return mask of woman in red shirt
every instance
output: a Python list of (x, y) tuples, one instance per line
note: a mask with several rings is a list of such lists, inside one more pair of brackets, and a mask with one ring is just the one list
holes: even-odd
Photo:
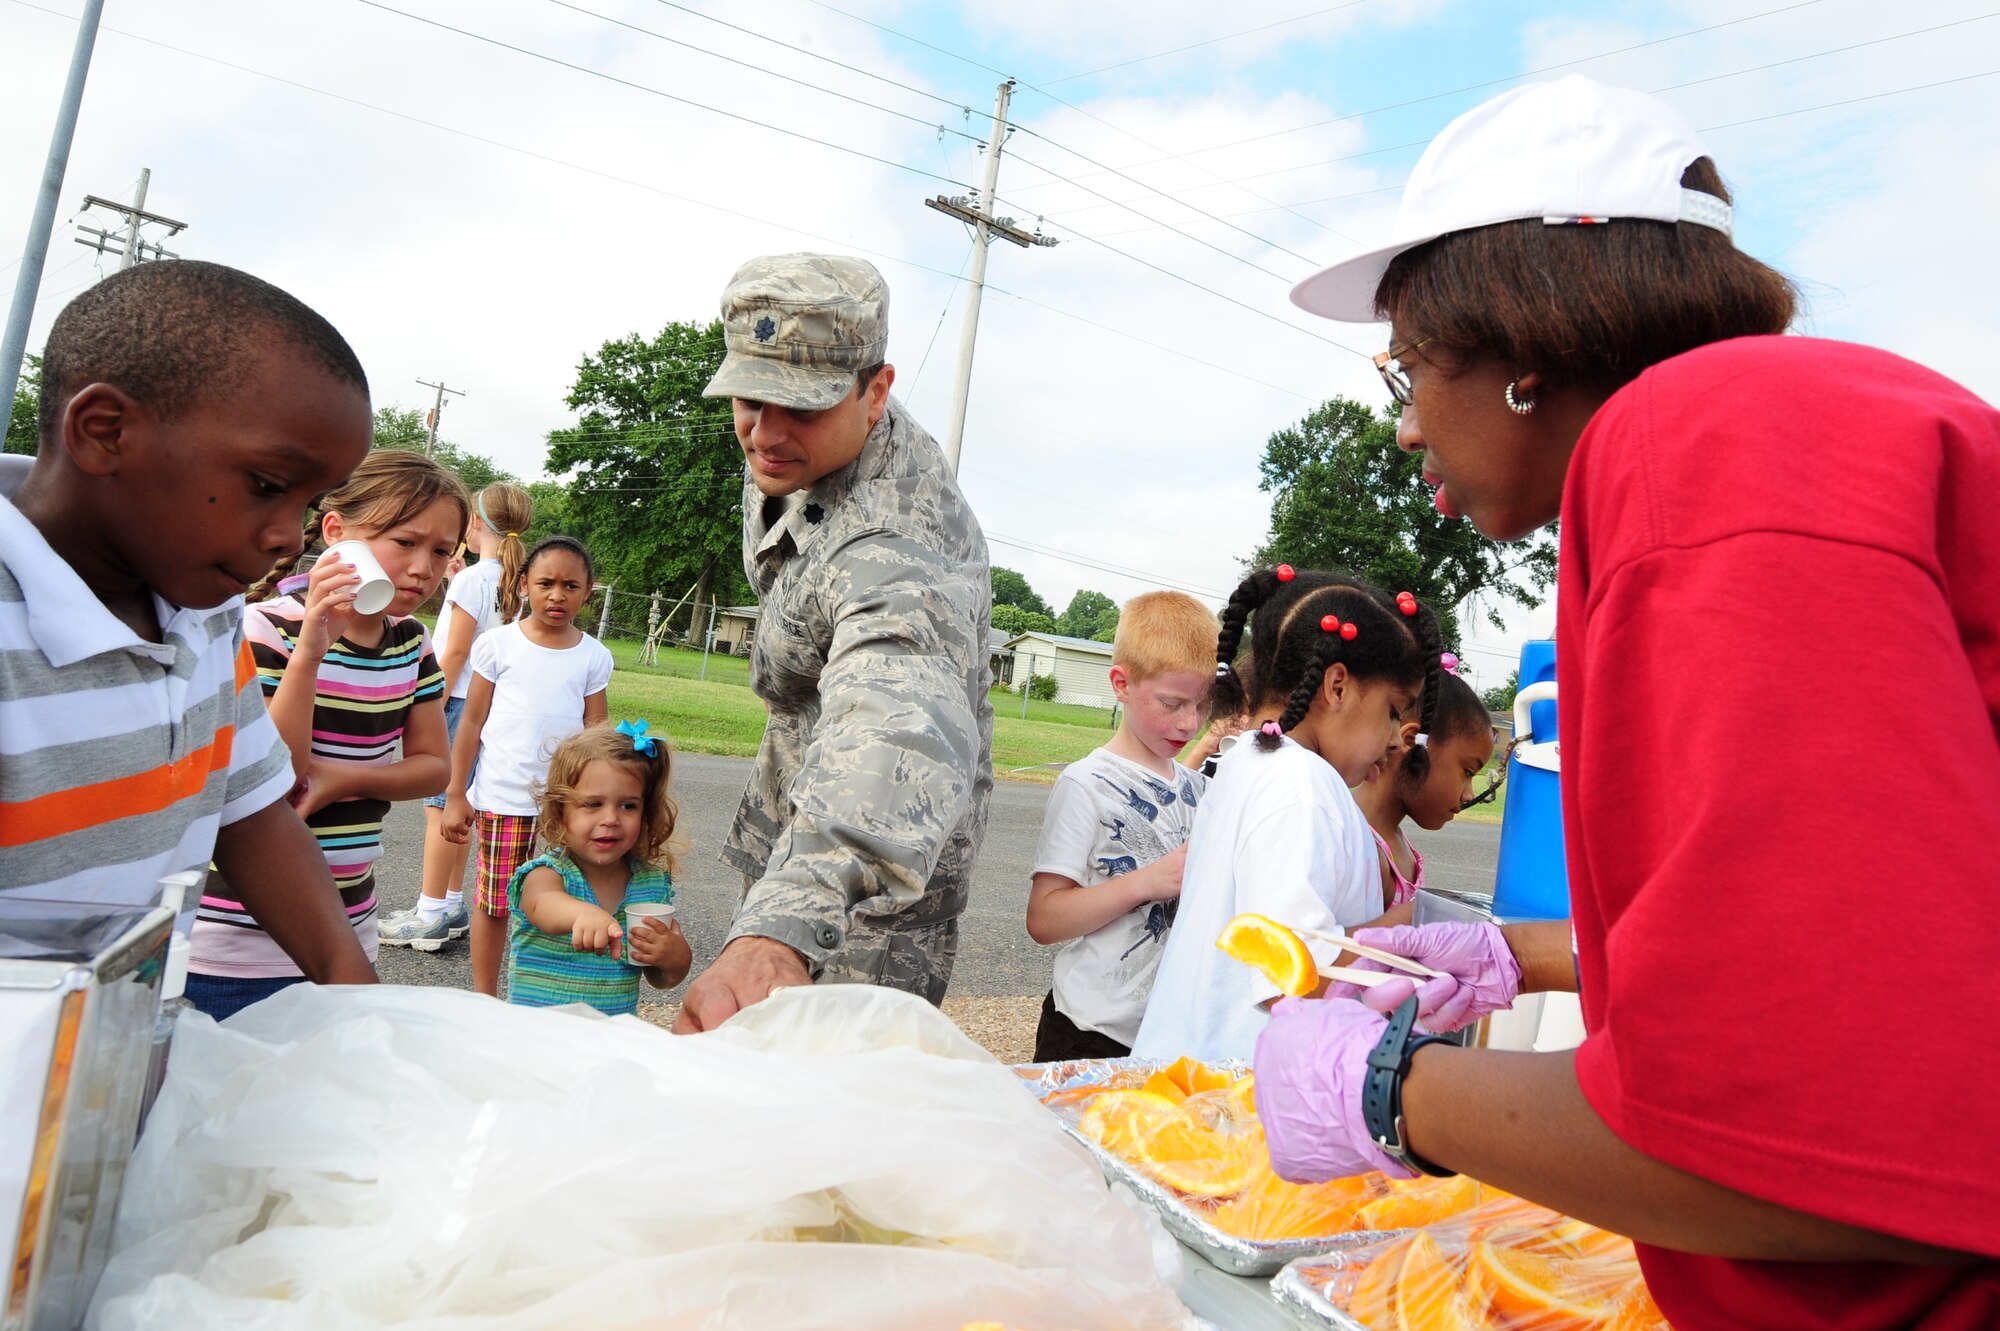
[[(1258, 1100), (1275, 1164), (1289, 1178), (1460, 1171), (1636, 1239), (1651, 1291), (1676, 1328), (1961, 1328), (2000, 1326), (2000, 1045), (1985, 1026), (2000, 941), (2000, 527), (1985, 510), (2000, 489), (2000, 413), (1925, 367), (1861, 346), (1786, 336), (1794, 295), (1784, 278), (1733, 247), (1727, 191), (1692, 130), (1656, 98), (1572, 78), (1512, 91), (1464, 115), (1435, 139), (1408, 184), (1392, 245), (1325, 270), (1294, 291), (1297, 304), (1336, 319), (1391, 322), (1390, 349), (1377, 363), (1404, 407), (1399, 442), (1422, 455), (1440, 510), (1507, 540), (1562, 518), (1558, 612), (1564, 805), (1575, 936), (1568, 925), (1438, 926), (1360, 935), (1453, 973), (1450, 979), (1369, 991), (1390, 1018), (1353, 1001), (1282, 1002), (1257, 1049)], [(1588, 1037), (1574, 1052), (1522, 1055), (1421, 1042), (1414, 1015), (1447, 1029), (1535, 988), (1580, 989)]]

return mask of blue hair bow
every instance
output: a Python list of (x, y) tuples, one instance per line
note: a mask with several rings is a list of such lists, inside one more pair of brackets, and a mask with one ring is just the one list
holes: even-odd
[(647, 734), (649, 723), (646, 719), (642, 718), (635, 721), (621, 721), (616, 727), (617, 732), (631, 737), (635, 751), (648, 757), (657, 756), (659, 743), (658, 739)]

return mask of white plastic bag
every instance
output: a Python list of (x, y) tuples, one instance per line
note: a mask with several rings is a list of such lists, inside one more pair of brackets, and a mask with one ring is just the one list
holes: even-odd
[(1150, 1213), (1110, 1194), (1087, 1158), (1010, 1074), (925, 1002), (892, 991), (849, 985), (785, 991), (705, 1036), (675, 1037), (636, 1019), (511, 1006), (454, 990), (295, 986), (220, 1026), (194, 1015), (181, 1019), (167, 1081), (127, 1177), (116, 1252), (91, 1314), (94, 1331), (179, 1327), (351, 1331), (390, 1327), (493, 1331), (566, 1327), (784, 1331), (950, 1331), (977, 1320), (1051, 1331), (1153, 1331), (1185, 1325), (1172, 1249)]

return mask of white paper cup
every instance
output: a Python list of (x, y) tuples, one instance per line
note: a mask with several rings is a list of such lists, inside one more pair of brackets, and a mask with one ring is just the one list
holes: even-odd
[(358, 613), (372, 615), (385, 611), (394, 599), (396, 589), (366, 543), (360, 540), (349, 539), (339, 542), (328, 548), (322, 559), (332, 558), (354, 566), (361, 579), (353, 604)]
[(662, 931), (667, 931), (675, 916), (675, 908), (669, 903), (635, 903), (625, 906), (627, 926), (627, 944), (626, 959), (628, 964), (639, 965), (631, 960), (629, 952), (630, 935), (644, 922), (655, 924)]

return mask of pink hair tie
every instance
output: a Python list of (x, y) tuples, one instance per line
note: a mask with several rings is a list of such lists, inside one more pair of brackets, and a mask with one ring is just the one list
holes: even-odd
[(1261, 733), (1274, 737), (1281, 737), (1283, 732), (1279, 722), (1275, 720), (1264, 722), (1260, 727)]
[(1456, 676), (1461, 659), (1454, 653), (1447, 651), (1441, 654), (1440, 665), (1443, 670)]

